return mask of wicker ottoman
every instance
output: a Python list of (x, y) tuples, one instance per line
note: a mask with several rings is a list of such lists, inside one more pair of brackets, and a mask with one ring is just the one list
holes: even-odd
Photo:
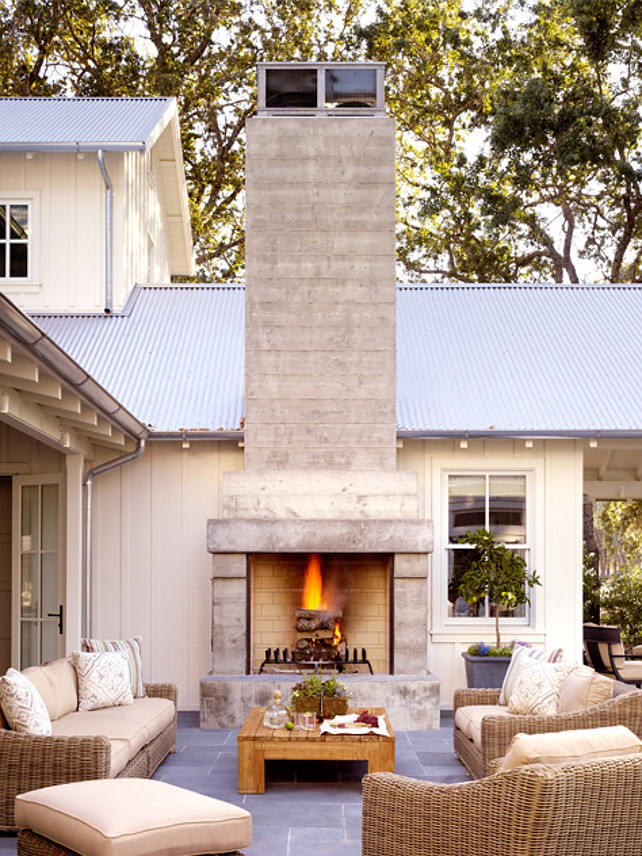
[(159, 781), (147, 779), (120, 778), (77, 782), (34, 790), (17, 796), (15, 802), (16, 824), (19, 828), (17, 853), (21, 856), (48, 854), (60, 856), (178, 856), (231, 853), (241, 856), (239, 849), (249, 846), (252, 833), (251, 814), (239, 807)]

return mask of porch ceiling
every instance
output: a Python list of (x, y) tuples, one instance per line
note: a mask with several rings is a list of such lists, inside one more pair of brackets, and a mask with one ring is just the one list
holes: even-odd
[(102, 459), (109, 450), (129, 451), (135, 448), (137, 438), (147, 436), (147, 429), (133, 417), (4, 296), (0, 294), (0, 420), (49, 445), (67, 453), (78, 453), (91, 460)]
[(642, 440), (611, 439), (607, 440), (602, 439), (593, 441), (596, 445), (586, 447), (584, 453), (584, 492), (594, 499), (642, 499)]

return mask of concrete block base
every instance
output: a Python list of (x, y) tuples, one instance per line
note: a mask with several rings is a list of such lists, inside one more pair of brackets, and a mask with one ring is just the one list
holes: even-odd
[[(348, 687), (351, 705), (357, 707), (385, 707), (394, 730), (426, 730), (438, 728), (440, 720), (440, 684), (437, 678), (430, 674), (417, 676), (411, 675), (348, 675), (340, 677)], [(201, 700), (200, 727), (206, 729), (239, 729), (252, 707), (270, 705), (275, 688), (282, 692), (284, 702), (288, 704), (292, 687), (302, 677), (298, 674), (288, 675), (214, 675), (210, 673), (200, 680)]]

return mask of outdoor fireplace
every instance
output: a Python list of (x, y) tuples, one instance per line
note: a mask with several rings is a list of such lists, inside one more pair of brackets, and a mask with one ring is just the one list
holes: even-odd
[(251, 673), (278, 673), (307, 668), (338, 669), (347, 672), (390, 673), (390, 576), (391, 556), (384, 554), (313, 554), (255, 554), (250, 557), (250, 613), (249, 656)]
[[(246, 122), (245, 351), (243, 470), (222, 473), (218, 516), (208, 522), (208, 549), (212, 555), (212, 671), (201, 680), (201, 725), (206, 728), (240, 727), (250, 706), (268, 703), (274, 688), (286, 693), (301, 669), (343, 667), (354, 703), (388, 707), (398, 727), (432, 727), (438, 718), (439, 684), (429, 673), (428, 556), (432, 549), (432, 524), (423, 512), (428, 500), (420, 486), (418, 471), (399, 469), (396, 415), (395, 126), (383, 103), (384, 64), (268, 64), (259, 68), (258, 114)], [(311, 553), (319, 557), (323, 584), (335, 585), (337, 597), (324, 606), (303, 604), (305, 574)], [(308, 109), (291, 93), (301, 91), (317, 95)]]

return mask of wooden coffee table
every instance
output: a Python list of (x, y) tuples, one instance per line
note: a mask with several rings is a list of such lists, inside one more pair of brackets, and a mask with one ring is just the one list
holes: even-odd
[(265, 793), (265, 760), (363, 760), (368, 761), (368, 772), (394, 772), (395, 750), (395, 735), (384, 708), (368, 708), (373, 714), (384, 715), (389, 736), (383, 736), (371, 733), (357, 735), (351, 734), (321, 734), (318, 724), (314, 730), (292, 729), (272, 729), (262, 725), (265, 707), (257, 707), (252, 709), (238, 734), (238, 792), (260, 794)]

